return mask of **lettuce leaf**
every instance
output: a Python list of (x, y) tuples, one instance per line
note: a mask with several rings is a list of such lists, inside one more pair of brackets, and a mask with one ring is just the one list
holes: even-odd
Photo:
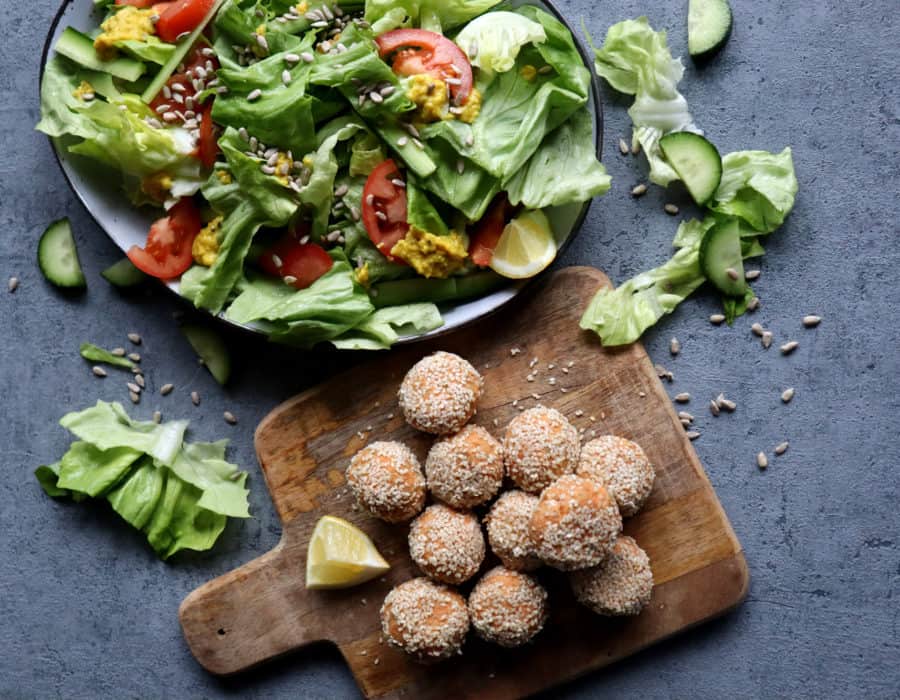
[(190, 444), (182, 441), (187, 421), (159, 425), (131, 420), (120, 405), (99, 401), (94, 407), (64, 416), (60, 423), (82, 439), (73, 443), (58, 463), (39, 467), (34, 474), (46, 493), (53, 497), (71, 497), (78, 502), (88, 497), (105, 498), (124, 520), (144, 533), (153, 548), (163, 560), (183, 549), (205, 550), (211, 548), (224, 528), (228, 517), (248, 517), (246, 475), (225, 460), (226, 441)]
[(444, 325), (441, 315), (434, 303), (417, 303), (382, 308), (377, 310), (364, 321), (351, 330), (330, 342), (339, 349), (360, 350), (380, 350), (389, 349), (401, 336), (416, 333), (425, 333)]
[(539, 44), (546, 40), (546, 33), (542, 25), (519, 14), (507, 11), (497, 11), (486, 13), (468, 23), (455, 38), (455, 42), (468, 56), (471, 64), (487, 72), (506, 72), (513, 68), (520, 49), (525, 45), (531, 43)]
[(450, 230), (423, 190), (410, 180), (407, 180), (407, 220), (411, 226), (430, 233), (441, 236), (450, 234)]
[(798, 187), (792, 159), (792, 152), (789, 147), (777, 154), (761, 151), (740, 151), (727, 154), (723, 158), (723, 171), (712, 210), (720, 214), (734, 216), (742, 220), (756, 231), (762, 233), (770, 233), (780, 226), (793, 207)]
[(497, 4), (500, 0), (365, 0), (365, 20), (372, 24), (373, 31), (377, 34), (399, 27), (421, 27), (440, 32), (454, 28), (469, 21)]
[(155, 36), (149, 35), (143, 40), (124, 40), (116, 42), (116, 47), (125, 53), (137, 59), (157, 64), (161, 66), (165, 65), (176, 49), (176, 45), (164, 42)]
[(134, 363), (128, 358), (115, 355), (108, 351), (92, 343), (82, 343), (80, 347), (80, 355), (85, 359), (92, 362), (98, 362), (124, 368), (130, 368), (134, 367)]

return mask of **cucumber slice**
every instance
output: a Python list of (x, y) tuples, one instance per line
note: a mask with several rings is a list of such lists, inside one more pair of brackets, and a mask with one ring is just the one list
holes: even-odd
[(471, 273), (463, 277), (452, 277), (445, 279), (432, 279), (414, 278), (389, 281), (374, 285), (372, 289), (372, 303), (377, 308), (420, 302), (438, 303), (461, 300), (484, 295), (509, 281), (492, 271), (488, 270)]
[(666, 159), (684, 183), (696, 203), (702, 205), (712, 198), (720, 183), (722, 172), (722, 163), (720, 155), (715, 146), (702, 136), (689, 132), (675, 132), (660, 138), (659, 145)]
[(122, 288), (134, 287), (147, 279), (147, 275), (134, 266), (128, 258), (124, 258), (101, 272), (101, 276), (114, 286)]
[(218, 383), (223, 386), (227, 381), (230, 375), (231, 366), (230, 355), (224, 342), (220, 336), (208, 327), (189, 324), (182, 326), (182, 331), (193, 348), (197, 353)]
[(732, 12), (727, 0), (689, 0), (688, 19), (688, 47), (690, 55), (695, 59), (704, 59), (714, 54), (727, 42), (732, 26)]
[(743, 265), (739, 223), (734, 219), (715, 224), (705, 235), (699, 248), (699, 264), (704, 275), (724, 294), (731, 297), (743, 297), (747, 288)]
[(94, 48), (92, 39), (86, 35), (68, 26), (60, 36), (54, 48), (56, 52), (86, 68), (97, 71), (104, 72), (129, 82), (137, 80), (145, 71), (145, 64), (132, 58), (122, 57), (107, 61), (100, 59)]
[(69, 222), (66, 217), (50, 224), (42, 235), (39, 241), (37, 257), (39, 267), (47, 280), (56, 286), (69, 289), (83, 289), (86, 285), (86, 280), (80, 265), (74, 240)]

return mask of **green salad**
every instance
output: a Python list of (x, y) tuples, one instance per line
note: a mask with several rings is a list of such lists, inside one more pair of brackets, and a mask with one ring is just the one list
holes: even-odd
[(66, 28), (43, 72), (40, 129), (73, 153), (99, 161), (120, 173), (123, 194), (136, 205), (160, 210), (143, 247), (134, 246), (127, 254), (138, 270), (163, 280), (180, 279), (180, 292), (198, 307), (265, 330), (272, 339), (306, 347), (325, 341), (342, 348), (386, 348), (405, 333), (424, 333), (443, 324), (437, 303), (479, 297), (510, 279), (531, 277), (553, 261), (556, 250), (548, 209), (587, 201), (609, 189), (609, 178), (595, 153), (592, 118), (587, 108), (591, 79), (570, 32), (553, 16), (535, 6), (497, 7), (497, 0), (375, 0), (321, 4), (283, 0), (181, 0), (157, 5), (149, 0), (120, 0), (102, 5), (99, 25), (85, 32)]

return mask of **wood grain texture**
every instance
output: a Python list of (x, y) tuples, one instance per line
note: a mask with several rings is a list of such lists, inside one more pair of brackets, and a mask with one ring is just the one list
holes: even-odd
[[(625, 348), (603, 348), (596, 336), (578, 329), (580, 310), (599, 287), (610, 282), (593, 268), (575, 267), (554, 273), (509, 309), (460, 332), (384, 355), (285, 402), (264, 419), (256, 431), (257, 455), (283, 527), (282, 541), (273, 551), (195, 590), (183, 602), (179, 615), (187, 642), (201, 665), (216, 674), (236, 673), (315, 641), (326, 640), (338, 645), (366, 697), (520, 697), (608, 664), (736, 606), (745, 596), (750, 578), (740, 546), (647, 355), (639, 343)], [(651, 604), (639, 617), (613, 620), (592, 615), (574, 602), (563, 574), (543, 569), (538, 575), (550, 591), (551, 617), (545, 630), (526, 649), (502, 650), (470, 637), (462, 657), (433, 666), (421, 666), (381, 641), (378, 610), (391, 587), (417, 574), (406, 549), (407, 526), (384, 524), (355, 509), (343, 475), (351, 455), (371, 440), (404, 440), (424, 460), (431, 439), (409, 428), (401, 418), (395, 395), (403, 375), (418, 358), (439, 348), (466, 356), (485, 375), (485, 392), (474, 420), (498, 436), (520, 407), (543, 403), (560, 409), (590, 439), (592, 432), (620, 434), (641, 444), (658, 471), (653, 493), (644, 509), (624, 527), (650, 555), (655, 584)], [(393, 567), (385, 577), (346, 591), (309, 591), (304, 588), (305, 549), (316, 520), (325, 513), (342, 516), (368, 532)], [(536, 380), (527, 382), (532, 358), (539, 358)]]

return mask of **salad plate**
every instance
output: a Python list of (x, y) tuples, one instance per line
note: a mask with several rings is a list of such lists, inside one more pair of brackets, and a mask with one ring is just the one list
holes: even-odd
[[(67, 183), (95, 221), (122, 251), (145, 245), (151, 224), (160, 217), (160, 210), (148, 206), (136, 207), (124, 193), (121, 174), (94, 160), (70, 152), (68, 147), (77, 140), (64, 135), (50, 138), (54, 152)], [(463, 301), (438, 303), (443, 324), (429, 331), (400, 334), (397, 343), (408, 343), (446, 333), (462, 327), (498, 310), (518, 295), (539, 274), (524, 280), (508, 280), (479, 297)], [(568, 29), (583, 63), (590, 73), (588, 100), (583, 108), (588, 111), (593, 131), (593, 148), (599, 162), (601, 154), (603, 117), (599, 83), (591, 68), (591, 60), (574, 27), (553, 3), (546, 0), (512, 0), (495, 9), (514, 9), (529, 5), (545, 11)], [(68, 26), (86, 33), (99, 25), (105, 11), (92, 0), (65, 0), (53, 20), (44, 46), (41, 64), (42, 74), (60, 37)], [(559, 255), (578, 233), (590, 207), (591, 199), (581, 202), (572, 202), (542, 208), (550, 224)], [(254, 321), (244, 322), (229, 318), (221, 311), (215, 314), (224, 322), (258, 333), (267, 333), (266, 323)], [(169, 280), (163, 284), (178, 295), (182, 292), (180, 280)], [(562, 170), (565, 163), (553, 163)], [(552, 179), (554, 174), (548, 171), (547, 178)]]

